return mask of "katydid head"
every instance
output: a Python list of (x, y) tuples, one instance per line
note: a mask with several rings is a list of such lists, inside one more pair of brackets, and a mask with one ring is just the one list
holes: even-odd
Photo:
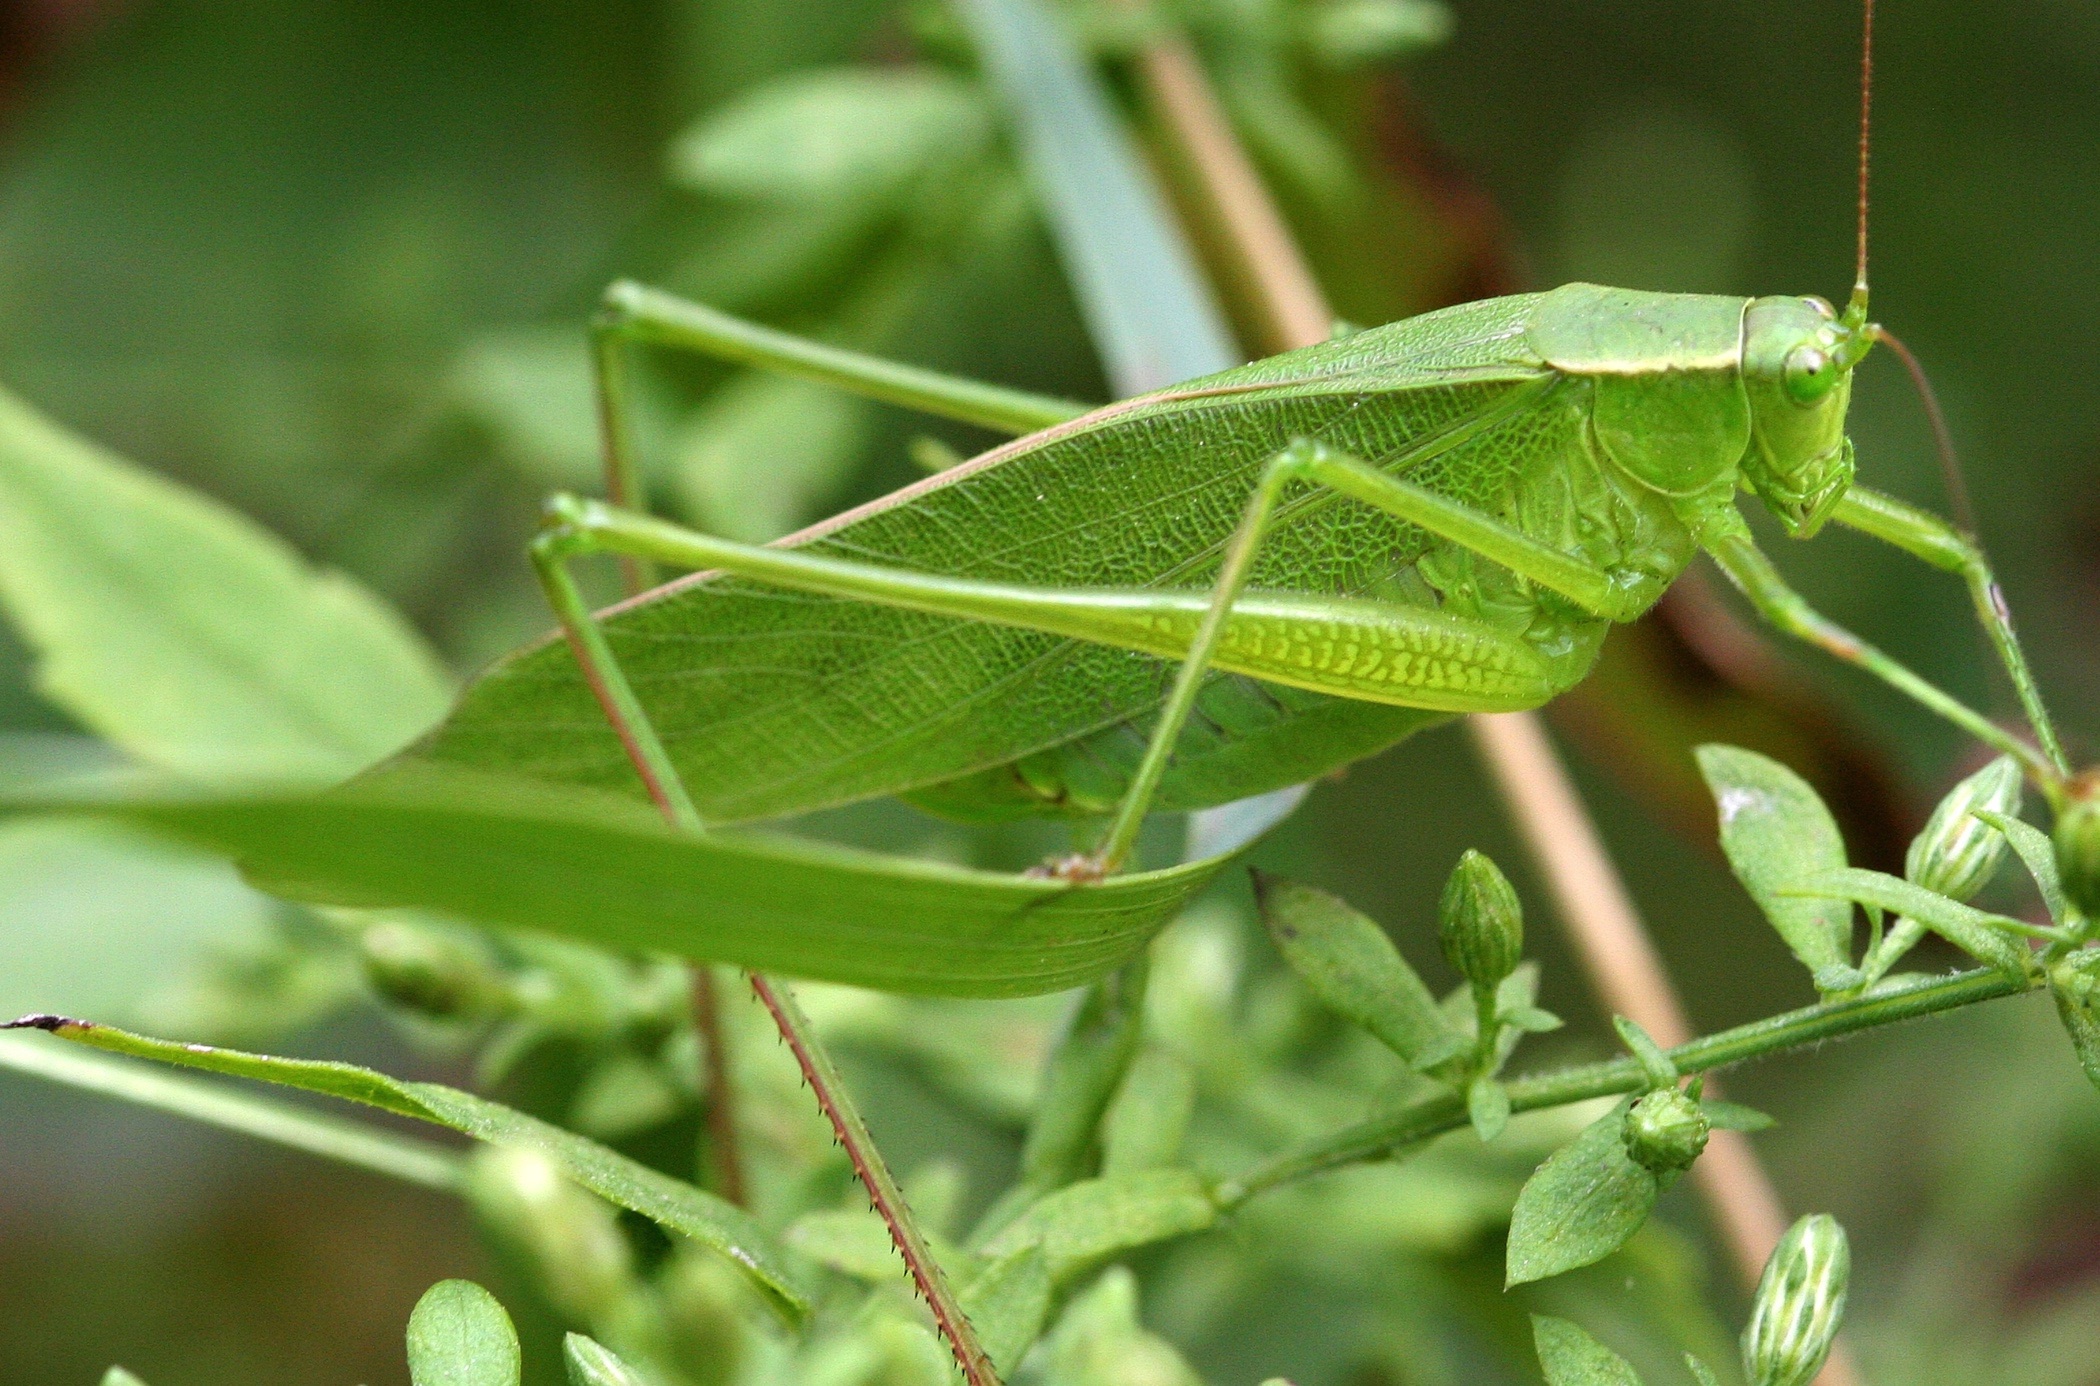
[(1814, 535), (1849, 488), (1854, 476), (1853, 448), (1844, 431), (1853, 369), (1874, 340), (1874, 328), (1849, 310), (1842, 319), (1828, 303), (1818, 298), (1766, 297), (1751, 302), (1744, 322), (1743, 379), (1752, 410), (1752, 444), (1743, 464), (1744, 480), (1794, 537)]

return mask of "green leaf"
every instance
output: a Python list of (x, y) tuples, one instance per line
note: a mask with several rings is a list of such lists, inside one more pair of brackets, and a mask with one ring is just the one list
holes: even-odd
[(2018, 928), (2026, 927), (2021, 921), (2005, 919), (1955, 901), (1889, 874), (1857, 868), (1845, 868), (1804, 877), (1791, 888), (1797, 891), (1858, 902), (1897, 913), (1926, 927), (1984, 963), (1998, 968), (2015, 981), (2026, 976), (2031, 962), (2030, 950), (1996, 926), (2000, 921)]
[(2082, 1068), (2096, 1088), (2100, 1088), (2100, 953), (2090, 949), (2079, 949), (2058, 960), (2049, 969), (2049, 984), (2058, 1013)]
[(2069, 912), (2068, 902), (2063, 892), (2057, 868), (2054, 845), (2048, 834), (2021, 819), (1991, 810), (1978, 810), (1974, 815), (2003, 834), (2034, 880), (2052, 920), (2059, 925), (2065, 923)]
[(1636, 1022), (1622, 1015), (1614, 1015), (1612, 1024), (1642, 1069), (1650, 1088), (1660, 1088), (1674, 1085), (1679, 1077), (1676, 1066), (1665, 1051)]
[(1571, 1322), (1555, 1317), (1532, 1315), (1535, 1345), (1548, 1386), (1642, 1386), (1641, 1379), (1628, 1362)]
[(1138, 1314), (1137, 1280), (1127, 1267), (1117, 1266), (1104, 1273), (1095, 1284), (1073, 1297), (1042, 1347), (1043, 1380), (1053, 1386), (1203, 1386), (1202, 1379), (1168, 1342), (1143, 1327)]
[(960, 1291), (959, 1298), (972, 1324), (977, 1328), (982, 1345), (1001, 1375), (1011, 1373), (1041, 1334), (1051, 1306), (1053, 1289), (1048, 1260), (1040, 1243), (1032, 1243), (992, 1260)]
[(679, 137), (669, 153), (670, 177), (684, 186), (722, 196), (795, 201), (892, 202), (933, 166), (982, 153), (991, 137), (991, 117), (981, 97), (962, 81), (939, 71), (852, 67), (801, 72), (766, 84), (702, 120)]
[(786, 1229), (784, 1242), (812, 1260), (838, 1272), (875, 1283), (891, 1283), (905, 1275), (906, 1269), (883, 1218), (869, 1209), (825, 1209), (805, 1213)]
[(1503, 1023), (1526, 1033), (1547, 1033), (1562, 1028), (1564, 1021), (1558, 1016), (1534, 1005), (1525, 1005), (1510, 1008), (1499, 1013), (1497, 1019)]
[(1490, 1076), (1483, 1075), (1474, 1079), (1467, 1089), (1468, 1119), (1482, 1142), (1494, 1142), (1507, 1126), (1511, 1112), (1509, 1095), (1503, 1085)]
[(85, 725), (149, 763), (207, 783), (257, 779), (318, 784), (340, 779), (398, 748), (441, 716), (451, 695), (449, 680), (419, 638), (388, 608), (343, 575), (314, 570), (280, 541), (226, 507), (129, 464), (62, 429), (11, 395), (0, 391), (0, 603), (39, 656), (40, 689)]
[(1216, 1222), (1217, 1210), (1201, 1181), (1191, 1170), (1172, 1169), (1144, 1171), (1080, 1182), (1037, 1201), (982, 1248), (985, 1256), (998, 1259), (1033, 1244), (1042, 1248), (1053, 1283), (1060, 1282), (1104, 1258), (1150, 1243), (1205, 1230)]
[(570, 1386), (650, 1386), (650, 1382), (611, 1351), (587, 1336), (572, 1332), (565, 1335), (563, 1356)]
[(1021, 1185), (1040, 1193), (1062, 1186), (1082, 1172), (1105, 1111), (1120, 1086), (1143, 1036), (1148, 967), (1142, 954), (1129, 965), (1094, 984), (1084, 996), (1049, 1061), (1021, 1153)]
[(145, 1386), (144, 1382), (134, 1374), (119, 1366), (112, 1366), (107, 1371), (101, 1381), (100, 1386)]
[(1719, 1379), (1710, 1367), (1698, 1357), (1687, 1353), (1685, 1360), (1688, 1371), (1692, 1374), (1699, 1386), (1720, 1386)]
[[(819, 516), (826, 502), (833, 502), (859, 457), (869, 409), (863, 402), (831, 386), (753, 371), (729, 381), (680, 429), (672, 451), (673, 481), (684, 517), (707, 532), (750, 542), (771, 541)], [(754, 460), (763, 459), (765, 485), (753, 485)]]
[(11, 1023), (7, 1028), (36, 1028), (81, 1044), (146, 1059), (288, 1086), (379, 1108), (406, 1117), (445, 1126), (491, 1144), (537, 1151), (582, 1188), (726, 1255), (744, 1269), (784, 1314), (797, 1318), (807, 1311), (813, 1296), (803, 1272), (746, 1212), (712, 1195), (638, 1163), (588, 1139), (486, 1099), (443, 1085), (399, 1080), (373, 1070), (340, 1062), (292, 1059), (161, 1040), (86, 1021), (42, 1015)]
[(1196, 1079), (1188, 1063), (1168, 1049), (1154, 1046), (1140, 1051), (1102, 1121), (1102, 1174), (1111, 1176), (1170, 1165), (1178, 1155), (1192, 1115), (1196, 1097)]
[(1852, 912), (1848, 903), (1801, 897), (1790, 893), (1807, 877), (1848, 865), (1843, 841), (1825, 804), (1808, 783), (1778, 762), (1737, 747), (1710, 744), (1697, 748), (1696, 756), (1718, 806), (1721, 844), (1736, 876), (1801, 963), (1811, 970), (1850, 963)]
[(423, 1295), (412, 1312), (407, 1329), (407, 1355), (413, 1386), (519, 1386), (522, 1370), (519, 1340), (508, 1315), (489, 1291), (469, 1281), (454, 1279), (439, 1282)]
[(1539, 1280), (1600, 1260), (1623, 1245), (1645, 1222), (1662, 1188), (1657, 1176), (1633, 1161), (1625, 1149), (1622, 1129), (1630, 1098), (1587, 1127), (1575, 1140), (1542, 1163), (1521, 1190), (1512, 1214), (1506, 1257), (1506, 1284), (1512, 1286)]
[(1464, 1045), (1463, 1037), (1449, 1024), (1432, 994), (1377, 923), (1327, 892), (1255, 871), (1253, 875), (1257, 900), (1268, 931), (1287, 963), (1328, 1007), (1364, 1028), (1417, 1069), (1442, 1061)]
[(1769, 1114), (1743, 1104), (1719, 1099), (1701, 1100), (1700, 1106), (1712, 1126), (1719, 1129), (1747, 1132), (1760, 1131), (1774, 1126), (1777, 1122)]
[(1019, 996), (1067, 989), (1098, 978), (1126, 961), (1232, 858), (1223, 856), (1084, 885), (972, 870), (781, 836), (746, 832), (695, 837), (670, 829), (647, 807), (618, 796), (422, 767), (371, 776), (320, 796), (263, 793), (244, 797), (131, 801), (15, 800), (13, 809), (115, 815), (233, 857), (277, 893), (333, 905), (418, 906), (498, 926), (545, 931), (601, 946), (649, 951), (888, 990), (964, 996)]

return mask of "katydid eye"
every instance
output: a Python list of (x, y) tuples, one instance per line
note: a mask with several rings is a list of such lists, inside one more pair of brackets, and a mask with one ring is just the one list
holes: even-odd
[(1817, 346), (1803, 345), (1793, 349), (1785, 359), (1783, 377), (1785, 390), (1793, 401), (1802, 405), (1813, 404), (1828, 392), (1836, 382), (1840, 371), (1836, 361), (1829, 353)]

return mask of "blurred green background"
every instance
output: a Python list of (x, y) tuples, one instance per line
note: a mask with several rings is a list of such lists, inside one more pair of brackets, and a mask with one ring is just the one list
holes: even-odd
[[(0, 66), (0, 382), (107, 446), (222, 498), (398, 603), (463, 673), (547, 626), (522, 555), (539, 495), (592, 471), (581, 327), (600, 285), (627, 273), (769, 320), (976, 375), (1097, 398), (1104, 388), (1046, 235), (996, 146), (945, 199), (882, 189), (757, 217), (678, 159), (681, 135), (740, 95), (798, 68), (942, 56), (955, 41), (938, 16), (872, 0), (604, 0), (600, 2), (47, 0), (10, 9)], [(1842, 294), (1850, 274), (1857, 17), (1851, 6), (1684, 0), (1454, 0), (1450, 41), (1389, 68), (1266, 63), (1255, 35), (1288, 5), (1213, 0), (1191, 7), (1245, 135), (1281, 192), (1345, 318), (1376, 322), (1477, 293), (1585, 278), (1655, 289)], [(2099, 11), (2079, 0), (1899, 0), (1884, 7), (1876, 107), (1875, 306), (1929, 364), (1964, 450), (1980, 524), (2058, 717), (2086, 757), (2100, 727), (2100, 331)], [(153, 1382), (401, 1382), (399, 1328), (417, 1292), (440, 1275), (493, 1273), (459, 1209), (365, 1176), (0, 1075), (0, 1384), (88, 1381), (119, 1359)], [(1762, 1143), (1791, 1206), (1835, 1211), (1854, 1233), (1858, 1335), (1876, 1382), (2100, 1383), (2100, 1103), (2066, 1060), (2045, 1003), (2013, 1003), (1740, 1074), (1730, 1091), (1782, 1117)], [(1785, 650), (1744, 680), (1659, 633), (1621, 637), (1626, 651), (1563, 721), (1584, 784), (1701, 1027), (1724, 1026), (1809, 1000), (1807, 983), (1729, 879), (1683, 786), (1688, 740), (1728, 735), (1820, 771), (1863, 857), (1889, 850), (1972, 760), (1948, 731), (1853, 675)], [(84, 829), (0, 827), (0, 1012), (67, 1008), (457, 1078), (466, 1061), (407, 1041), (322, 960), (285, 950), (272, 911), (217, 868)], [(719, 372), (666, 361), (651, 376), (653, 478), (670, 508), (729, 530), (773, 534), (911, 478), (906, 447), (927, 426), (888, 410), (723, 391)], [(1489, 849), (1541, 900), (1458, 731), (1401, 746), (1322, 789), (1258, 859), (1348, 895), (1431, 969), (1434, 892), (1462, 847)], [(1778, 556), (1827, 612), (1972, 698), (2004, 708), (1958, 586), (1860, 538), (1835, 534)], [(1863, 479), (1936, 508), (1944, 503), (1921, 412), (1891, 361), (1864, 370), (1853, 417)], [(14, 768), (80, 751), (0, 630), (0, 720)], [(1211, 1380), (1384, 1381), (1278, 1329), (1258, 1359), (1213, 1336), (1197, 1354)], [(1606, 1045), (1578, 973), (1539, 908), (1547, 1003), (1573, 1022), (1553, 1048), (1574, 1056)], [(880, 1125), (913, 1130), (927, 1098), (870, 1058), (861, 1070)], [(752, 488), (732, 466), (761, 442), (782, 451), (769, 486)], [(1698, 1212), (1681, 1193), (1665, 1211), (1695, 1238)]]

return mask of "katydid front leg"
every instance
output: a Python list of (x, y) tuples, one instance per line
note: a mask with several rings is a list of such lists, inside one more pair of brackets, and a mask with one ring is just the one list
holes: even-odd
[(1968, 587), (1975, 610), (2015, 688), (2027, 718), (2049, 761), (2061, 774), (2069, 774), (2069, 766), (2038, 687), (2029, 670), (2010, 613), (1983, 551), (1976, 542), (1939, 516), (1869, 488), (1854, 486), (1831, 514), (1834, 521), (1879, 538), (1936, 567), (1961, 575)]

